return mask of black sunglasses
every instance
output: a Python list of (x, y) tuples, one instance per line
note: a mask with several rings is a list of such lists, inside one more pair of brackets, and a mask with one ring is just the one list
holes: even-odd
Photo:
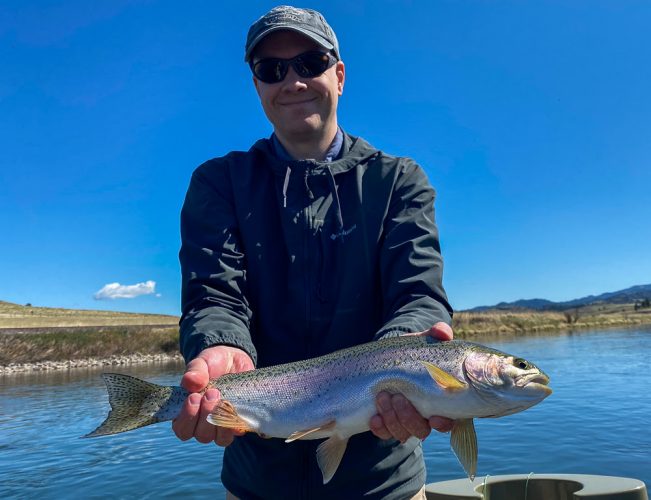
[(337, 59), (332, 54), (318, 51), (307, 51), (290, 59), (274, 58), (265, 58), (251, 64), (251, 68), (255, 76), (262, 82), (271, 84), (280, 82), (286, 77), (290, 64), (297, 74), (304, 78), (312, 78), (320, 75), (336, 63)]

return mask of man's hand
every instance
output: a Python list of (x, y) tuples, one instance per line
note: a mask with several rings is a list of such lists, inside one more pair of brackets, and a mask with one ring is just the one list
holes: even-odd
[[(370, 423), (371, 432), (381, 439), (387, 439), (394, 438), (403, 443), (411, 437), (415, 436), (422, 440), (428, 436), (433, 428), (440, 432), (449, 432), (452, 428), (454, 421), (444, 417), (433, 416), (428, 419), (422, 417), (408, 400), (401, 394), (392, 395), (383, 391), (378, 394), (376, 400), (376, 406), (378, 410), (378, 414), (372, 417)], [(431, 329), (411, 335), (428, 335), (443, 341), (451, 340), (453, 336), (453, 329), (445, 323), (439, 321)]]
[(215, 426), (207, 422), (206, 418), (212, 411), (220, 397), (219, 391), (215, 389), (209, 389), (202, 396), (199, 392), (205, 388), (210, 380), (228, 373), (238, 373), (254, 369), (254, 365), (249, 355), (240, 349), (228, 346), (215, 346), (203, 350), (196, 358), (189, 362), (181, 381), (181, 386), (190, 392), (178, 417), (173, 421), (172, 428), (179, 439), (185, 441), (193, 437), (201, 443), (208, 443), (213, 441), (220, 446), (228, 446), (233, 440), (235, 435), (242, 435), (232, 430)]

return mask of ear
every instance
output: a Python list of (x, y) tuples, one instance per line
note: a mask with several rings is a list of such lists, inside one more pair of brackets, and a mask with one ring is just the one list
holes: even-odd
[(338, 91), (338, 95), (343, 95), (343, 89), (345, 81), (345, 66), (343, 61), (338, 61), (336, 64), (337, 87)]
[(256, 75), (252, 75), (252, 80), (254, 84), (256, 91), (259, 97), (260, 97), (259, 81), (258, 80), (255, 76)]

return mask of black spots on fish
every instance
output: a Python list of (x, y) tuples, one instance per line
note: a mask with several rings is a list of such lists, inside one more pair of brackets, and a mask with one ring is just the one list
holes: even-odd
[(379, 368), (387, 370), (398, 367), (403, 364), (403, 360), (399, 359), (386, 359), (381, 365)]

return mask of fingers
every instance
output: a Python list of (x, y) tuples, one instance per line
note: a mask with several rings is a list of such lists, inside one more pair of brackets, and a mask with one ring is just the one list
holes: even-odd
[(420, 439), (424, 439), (430, 434), (431, 429), (427, 420), (422, 417), (408, 400), (402, 394), (396, 394), (392, 396), (385, 392), (380, 392), (376, 399), (376, 405), (379, 413), (371, 419), (370, 426), (375, 435), (383, 439), (387, 439), (392, 437), (404, 443), (408, 439), (412, 436), (416, 436)]
[(186, 400), (179, 415), (173, 422), (172, 427), (178, 438), (184, 441), (194, 438), (201, 443), (208, 443), (213, 441), (222, 446), (227, 446), (232, 443), (235, 436), (242, 435), (244, 432), (237, 432), (215, 426), (206, 420), (221, 397), (216, 389), (209, 389), (202, 395), (198, 393), (207, 387), (210, 380), (226, 373), (250, 370), (254, 368), (251, 358), (242, 350), (227, 346), (215, 346), (204, 350), (194, 359), (188, 363), (180, 385), (191, 393)]
[(393, 406), (397, 415), (400, 425), (404, 428), (408, 435), (408, 437), (415, 436), (422, 440), (429, 436), (431, 429), (427, 420), (421, 416), (412, 404), (401, 394), (397, 394), (392, 397)]
[(428, 422), (431, 428), (435, 429), (439, 432), (446, 433), (452, 430), (454, 424), (454, 420), (444, 417), (437, 416), (433, 416), (429, 418)]
[(207, 421), (207, 417), (213, 410), (219, 400), (219, 392), (215, 389), (210, 389), (202, 396), (196, 393), (191, 394), (187, 399), (179, 415), (173, 422), (172, 427), (177, 437), (183, 441), (187, 441), (193, 437), (198, 441), (205, 444), (212, 441), (221, 446), (229, 446), (235, 437), (245, 433), (215, 426)]
[(202, 398), (200, 394), (192, 393), (186, 400), (179, 415), (173, 421), (172, 426), (173, 430), (178, 438), (183, 441), (187, 441), (193, 437), (200, 409), (201, 400)]
[(194, 434), (195, 439), (200, 442), (205, 444), (216, 440), (217, 432), (218, 428), (206, 420), (219, 400), (219, 392), (215, 389), (209, 389), (204, 395), (201, 401), (201, 407), (195, 429)]
[(381, 416), (379, 415), (375, 415), (371, 418), (370, 425), (370, 429), (373, 434), (377, 437), (383, 440), (389, 440), (392, 436), (388, 429), (387, 429)]
[(398, 420), (398, 417), (394, 408), (391, 395), (385, 392), (380, 392), (376, 399), (376, 406), (380, 417), (384, 426), (388, 432), (389, 436), (403, 442), (409, 437), (407, 431), (402, 426)]

